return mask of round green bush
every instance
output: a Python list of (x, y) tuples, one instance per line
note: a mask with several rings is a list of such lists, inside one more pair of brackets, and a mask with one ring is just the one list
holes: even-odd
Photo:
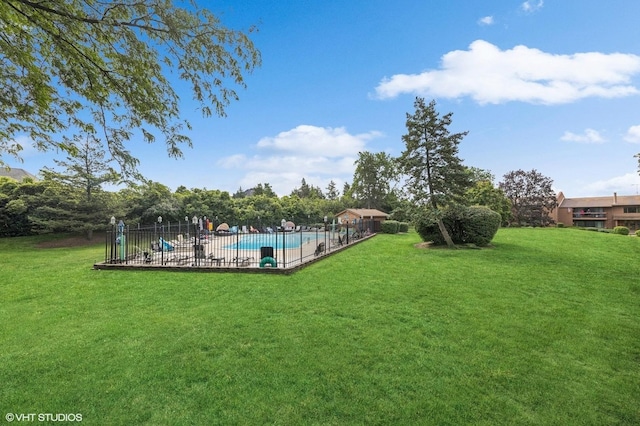
[(445, 242), (440, 232), (437, 222), (438, 214), (440, 214), (444, 224), (452, 239), (455, 244), (474, 244), (480, 246), (485, 246), (492, 240), (500, 226), (501, 220), (500, 214), (486, 207), (480, 206), (467, 207), (465, 206), (456, 206), (440, 212), (426, 212), (416, 219), (416, 230), (423, 240), (432, 242), (436, 245), (443, 245)]
[(399, 232), (399, 222), (394, 220), (385, 220), (385, 221), (381, 223), (381, 232), (384, 233), (391, 234), (395, 234)]
[(628, 228), (624, 226), (616, 226), (615, 228), (614, 226), (613, 232), (614, 234), (625, 235), (629, 235), (629, 228)]
[(635, 233), (636, 236), (640, 237), (640, 229), (638, 230), (636, 230)]
[(409, 223), (405, 222), (399, 222), (398, 228), (398, 232), (405, 233), (407, 233), (409, 230)]

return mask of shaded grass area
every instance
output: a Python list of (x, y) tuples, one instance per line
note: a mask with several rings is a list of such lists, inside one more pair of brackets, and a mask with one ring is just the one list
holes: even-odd
[(19, 413), (82, 413), (85, 424), (469, 424), (640, 424), (640, 239), (608, 234), (579, 232), (571, 229), (503, 229), (498, 232), (492, 249), (468, 250), (416, 249), (417, 235), (381, 235), (289, 276), (241, 274), (197, 274), (156, 271), (94, 271), (90, 266), (103, 255), (104, 247), (33, 249), (38, 238), (0, 239), (0, 382), (0, 411)]

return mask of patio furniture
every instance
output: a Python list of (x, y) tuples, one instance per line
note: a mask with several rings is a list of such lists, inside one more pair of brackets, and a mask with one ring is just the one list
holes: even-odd
[(225, 263), (226, 259), (225, 257), (216, 257), (212, 254), (210, 254), (208, 258), (213, 266), (214, 262), (216, 263), (216, 266), (221, 266)]
[(245, 267), (250, 265), (249, 264), (255, 259), (252, 257), (235, 257), (232, 262), (236, 264), (236, 267), (239, 266)]

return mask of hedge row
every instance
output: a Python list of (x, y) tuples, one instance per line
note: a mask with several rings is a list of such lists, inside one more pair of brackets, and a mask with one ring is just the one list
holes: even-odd
[(401, 222), (393, 220), (387, 220), (381, 223), (381, 233), (394, 234), (401, 232), (406, 233), (409, 229), (409, 224), (405, 222)]

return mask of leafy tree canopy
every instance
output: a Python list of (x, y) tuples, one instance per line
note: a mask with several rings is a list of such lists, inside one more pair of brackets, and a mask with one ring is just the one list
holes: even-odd
[(356, 167), (353, 183), (351, 189), (353, 194), (360, 203), (368, 208), (384, 209), (385, 199), (391, 194), (393, 181), (396, 180), (398, 175), (395, 161), (387, 153), (383, 152), (373, 153), (365, 151), (358, 154), (358, 158), (355, 163)]
[(161, 134), (170, 157), (182, 156), (181, 145), (192, 145), (185, 131), (190, 128), (189, 122), (181, 118), (179, 93), (169, 80), (174, 77), (185, 82), (204, 116), (223, 115), (229, 103), (238, 98), (234, 86), (245, 87), (244, 76), (261, 63), (260, 54), (245, 33), (227, 28), (209, 11), (196, 3), (176, 0), (75, 0), (55, 1), (3, 0), (0, 4), (0, 99), (0, 162), (5, 154), (19, 157), (23, 147), (14, 140), (20, 135), (28, 135), (40, 150), (58, 149), (73, 150), (67, 141), (55, 140), (57, 133), (92, 134), (105, 141), (110, 154), (119, 162), (125, 174), (135, 174), (136, 161), (125, 145), (138, 131), (146, 142), (152, 142)]
[(557, 201), (556, 194), (552, 187), (553, 183), (552, 179), (543, 175), (536, 170), (526, 171), (520, 169), (505, 174), (502, 181), (499, 186), (511, 203), (512, 214), (511, 223), (517, 225), (546, 226), (552, 222), (550, 215), (551, 211), (557, 206)]

